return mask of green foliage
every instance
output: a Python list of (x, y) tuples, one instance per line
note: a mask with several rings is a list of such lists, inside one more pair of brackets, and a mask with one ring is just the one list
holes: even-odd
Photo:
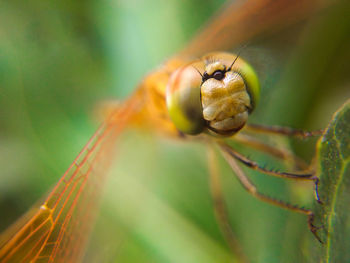
[[(4, 229), (44, 195), (61, 176), (97, 126), (91, 119), (94, 107), (100, 101), (130, 94), (145, 74), (182, 48), (221, 5), (223, 0), (162, 1), (158, 0), (136, 1), (34, 1), (0, 1), (0, 147), (0, 228)], [(105, 195), (85, 262), (228, 262), (231, 255), (215, 220), (208, 182), (207, 165), (203, 145), (179, 144), (128, 133), (119, 145), (115, 172), (109, 176)], [(249, 121), (256, 123), (285, 125), (308, 130), (324, 128), (332, 113), (350, 96), (348, 66), (350, 57), (348, 32), (350, 27), (346, 5), (327, 10), (308, 20), (307, 27), (299, 25), (251, 41), (241, 55), (254, 66), (262, 80), (261, 101)], [(227, 165), (223, 163), (221, 169), (224, 191), (234, 231), (250, 262), (305, 262), (310, 253), (305, 244), (306, 239), (316, 246), (319, 245), (307, 228), (305, 216), (289, 212), (258, 201), (245, 192), (235, 179)], [(275, 178), (271, 178), (245, 170), (261, 191), (274, 197), (306, 206), (311, 198), (311, 185), (306, 186)], [(279, 161), (254, 153), (249, 148), (243, 153), (269, 168), (287, 169)], [(312, 159), (314, 144), (302, 141), (301, 145), (292, 144), (297, 154)], [(314, 254), (324, 255), (323, 247)]]
[(320, 191), (321, 199), (324, 204), (316, 206), (316, 213), (321, 222), (323, 228), (319, 231), (325, 244), (318, 249), (316, 258), (319, 263), (319, 256), (322, 262), (348, 262), (350, 259), (350, 252), (348, 248), (350, 247), (350, 214), (349, 210), (350, 196), (350, 100), (340, 109), (335, 113), (324, 135), (320, 140), (318, 144), (318, 173), (320, 177)]

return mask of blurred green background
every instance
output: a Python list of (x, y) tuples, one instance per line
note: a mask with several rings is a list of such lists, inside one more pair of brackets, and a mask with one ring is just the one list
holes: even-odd
[[(51, 189), (98, 126), (95, 114), (96, 106), (101, 101), (126, 98), (132, 92), (141, 78), (167, 58), (181, 49), (220, 6), (224, 1), (133, 0), (91, 1), (0, 1), (0, 230), (4, 229)], [(209, 188), (205, 146), (197, 143), (178, 143), (135, 131), (129, 132), (122, 136), (113, 170), (109, 175), (96, 227), (92, 236), (85, 262), (228, 262), (232, 257), (215, 220)], [(252, 122), (285, 125), (311, 130), (325, 127), (335, 110), (350, 96), (349, 73), (350, 22), (347, 13), (350, 5), (344, 1), (299, 24), (284, 30), (275, 35), (254, 39), (242, 53), (256, 68), (262, 79), (262, 100), (252, 117)], [(308, 262), (312, 256), (308, 247), (319, 245), (308, 231), (305, 217), (260, 202), (245, 192), (234, 178), (226, 164), (221, 159), (224, 190), (229, 209), (231, 222), (245, 253), (251, 262)], [(264, 176), (245, 170), (266, 194), (311, 207), (312, 187), (307, 184), (298, 184)], [(314, 139), (307, 142), (291, 141), (291, 147), (308, 161), (312, 160)], [(244, 148), (240, 150), (269, 167), (289, 168), (276, 161)]]

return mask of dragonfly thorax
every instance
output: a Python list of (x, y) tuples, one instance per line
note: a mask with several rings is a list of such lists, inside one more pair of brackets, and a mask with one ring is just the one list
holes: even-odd
[(184, 133), (193, 135), (205, 132), (216, 135), (220, 135), (227, 136), (232, 135), (244, 127), (249, 115), (254, 108), (259, 98), (259, 94), (260, 90), (257, 76), (252, 67), (247, 62), (235, 55), (229, 53), (217, 52), (206, 55), (201, 59), (190, 63), (176, 70), (171, 76), (168, 82), (166, 94), (167, 106), (170, 117), (177, 129)]

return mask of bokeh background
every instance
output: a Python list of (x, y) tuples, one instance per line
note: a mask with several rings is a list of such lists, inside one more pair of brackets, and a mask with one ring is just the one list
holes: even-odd
[[(91, 1), (0, 1), (0, 230), (4, 230), (39, 199), (54, 185), (101, 122), (96, 113), (97, 105), (102, 101), (121, 100), (130, 95), (144, 75), (183, 47), (223, 4), (223, 0), (191, 1), (131, 0)], [(97, 223), (84, 262), (228, 262), (232, 257), (215, 220), (212, 200), (210, 194), (205, 146), (198, 143), (183, 143), (171, 141), (138, 131), (129, 131), (121, 137), (114, 167), (108, 178)], [(346, 12), (350, 5), (344, 1), (302, 22), (277, 33), (252, 40), (241, 53), (256, 67), (262, 82), (262, 100), (252, 117), (252, 122), (285, 125), (311, 130), (325, 127), (336, 109), (350, 96), (349, 73), (350, 22)], [(253, 198), (242, 189), (223, 160), (220, 160), (225, 197), (229, 208), (231, 223), (244, 252), (251, 262), (311, 262), (312, 254), (310, 247), (319, 245), (308, 231), (305, 217), (263, 203)], [(245, 170), (260, 187), (262, 191), (278, 198), (312, 207), (312, 186), (270, 178)], [(313, 157), (315, 140), (300, 142), (292, 140), (290, 147), (309, 162)], [(237, 146), (241, 151), (271, 168), (291, 168), (273, 159)]]

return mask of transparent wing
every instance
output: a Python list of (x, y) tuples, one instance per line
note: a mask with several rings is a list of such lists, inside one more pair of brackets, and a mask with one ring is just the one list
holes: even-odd
[(248, 1), (234, 1), (225, 5), (211, 21), (208, 25), (203, 28), (200, 32), (179, 54), (185, 57), (188, 56), (200, 56), (210, 51), (228, 50), (251, 41), (261, 36), (265, 37), (278, 31), (284, 29), (288, 26), (308, 17), (311, 13), (315, 12), (326, 5), (326, 1), (320, 0), (298, 0), (294, 1), (286, 0), (252, 0)]
[(112, 158), (115, 145), (119, 135), (127, 124), (134, 112), (135, 104), (133, 100), (129, 100), (125, 105), (117, 110), (95, 133), (62, 177), (44, 202), (37, 208), (33, 208), (25, 217), (15, 224), (15, 234), (7, 236), (0, 249), (0, 262), (79, 262), (83, 253), (95, 216), (101, 189), (107, 169)]

